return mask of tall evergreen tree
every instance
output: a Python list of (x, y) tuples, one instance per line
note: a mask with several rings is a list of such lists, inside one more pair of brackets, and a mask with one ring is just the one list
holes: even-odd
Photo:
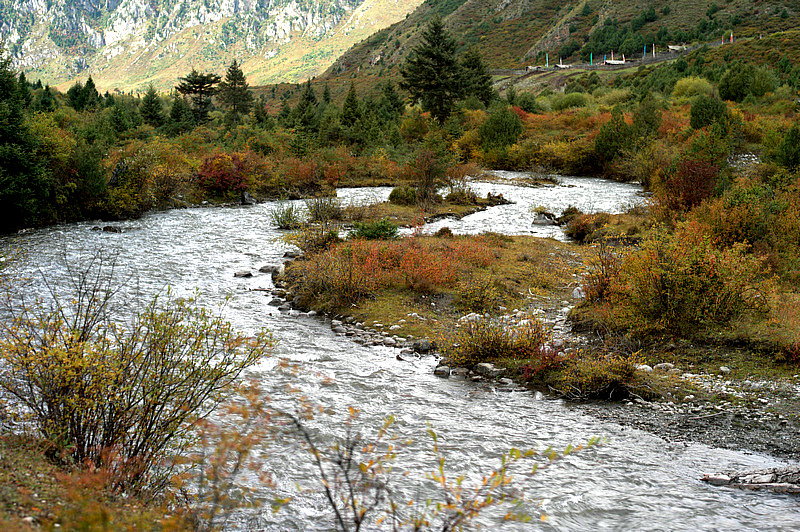
[(477, 49), (474, 46), (465, 52), (461, 58), (461, 63), (465, 96), (475, 95), (484, 105), (488, 106), (494, 97), (495, 93), (492, 84), (492, 79), (487, 70)]
[(253, 103), (253, 97), (245, 77), (237, 61), (234, 60), (227, 70), (225, 80), (220, 83), (219, 88), (219, 99), (227, 109), (225, 118), (228, 125), (237, 125), (241, 120), (242, 115), (247, 115), (251, 110)]
[(194, 114), (191, 108), (184, 98), (176, 95), (173, 102), (168, 119), (165, 125), (166, 132), (171, 135), (177, 135), (190, 130), (194, 127)]
[(6, 231), (37, 222), (44, 213), (43, 206), (49, 194), (49, 180), (41, 157), (36, 156), (38, 140), (24, 123), (23, 104), (20, 94), (17, 75), (11, 70), (11, 60), (0, 56), (0, 214), (0, 231)]
[(305, 85), (305, 89), (297, 105), (293, 111), (294, 125), (295, 128), (306, 134), (316, 133), (318, 129), (317, 102), (317, 98), (309, 79)]
[(194, 121), (198, 124), (203, 124), (209, 120), (208, 114), (211, 108), (211, 98), (217, 90), (216, 85), (220, 82), (221, 78), (217, 74), (211, 73), (199, 73), (193, 67), (189, 75), (183, 78), (179, 78), (179, 84), (175, 89), (180, 93), (191, 98)]
[(361, 120), (362, 116), (361, 108), (354, 84), (351, 82), (350, 87), (342, 107), (341, 122), (344, 127), (353, 127)]
[(455, 107), (455, 102), (463, 97), (464, 93), (461, 66), (456, 55), (456, 40), (445, 30), (441, 17), (437, 15), (422, 34), (422, 43), (413, 49), (410, 57), (402, 67), (401, 72), (403, 79), (401, 87), (409, 92), (413, 101), (421, 102), (423, 109), (429, 111), (433, 117), (443, 124)]
[(165, 119), (161, 102), (153, 84), (149, 84), (147, 92), (141, 102), (139, 110), (141, 116), (144, 122), (154, 127), (160, 127)]
[(381, 95), (378, 104), (378, 116), (381, 123), (385, 124), (396, 121), (402, 115), (405, 108), (404, 102), (396, 90), (393, 82), (385, 82), (381, 88)]
[(26, 78), (24, 72), (20, 72), (18, 79), (18, 89), (20, 98), (23, 106), (27, 108), (31, 105), (33, 99), (33, 95), (31, 91), (31, 87)]
[(34, 105), (34, 109), (38, 111), (45, 112), (49, 112), (54, 111), (57, 107), (57, 103), (50, 89), (49, 85), (46, 85), (41, 91), (38, 96), (37, 100)]
[(96, 109), (100, 103), (100, 97), (93, 80), (90, 75), (82, 89), (82, 100), (84, 109)]
[(322, 97), (322, 101), (325, 105), (329, 105), (332, 101), (332, 99), (330, 89), (327, 83), (326, 82), (324, 89)]

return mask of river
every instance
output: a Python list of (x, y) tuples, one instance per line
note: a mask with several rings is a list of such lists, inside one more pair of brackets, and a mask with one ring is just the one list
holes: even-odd
[[(389, 413), (396, 417), (395, 431), (414, 440), (397, 461), (412, 474), (400, 480), (397, 487), (409, 496), (420, 496), (420, 476), (433, 469), (427, 428), (437, 431), (452, 473), (466, 473), (471, 479), (497, 465), (498, 456), (509, 448), (561, 448), (606, 435), (607, 443), (578, 453), (535, 475), (529, 494), (548, 521), (521, 525), (498, 523), (488, 514), (482, 523), (488, 527), (513, 530), (798, 530), (800, 521), (796, 497), (710, 487), (697, 479), (704, 473), (775, 466), (783, 462), (764, 456), (683, 443), (669, 443), (654, 435), (587, 417), (578, 406), (552, 399), (538, 400), (527, 390), (502, 391), (489, 384), (433, 377), (434, 357), (400, 362), (393, 347), (363, 347), (333, 333), (324, 319), (292, 315), (269, 306), (267, 293), (253, 289), (273, 287), (269, 275), (256, 273), (262, 264), (279, 264), (289, 247), (270, 223), (271, 202), (246, 207), (198, 208), (151, 213), (140, 219), (114, 224), (122, 230), (121, 234), (90, 230), (98, 223), (86, 222), (41, 229), (1, 239), (3, 248), (21, 250), (20, 269), (35, 278), (39, 270), (58, 286), (65, 277), (62, 254), (73, 258), (100, 248), (116, 254), (121, 267), (135, 277), (137, 289), (147, 296), (170, 286), (179, 297), (200, 290), (202, 303), (211, 304), (230, 298), (224, 312), (237, 328), (251, 333), (266, 326), (279, 342), (272, 357), (250, 372), (276, 398), (290, 382), (315, 402), (333, 411), (312, 423), (313, 432), (323, 442), (342, 432), (341, 422), (349, 406), (359, 407), (361, 427), (377, 427)], [(474, 184), (481, 193), (500, 192), (517, 204), (494, 207), (461, 220), (436, 222), (466, 233), (488, 230), (518, 234), (539, 234), (530, 224), (530, 208), (541, 205), (557, 213), (571, 203), (587, 210), (616, 210), (639, 199), (638, 187), (585, 178), (564, 178), (560, 187), (526, 188), (503, 184)], [(291, 494), (295, 499), (277, 514), (264, 510), (240, 514), (229, 524), (233, 528), (253, 530), (328, 530), (332, 523), (320, 491), (297, 492), (296, 486), (314, 488), (312, 464), (289, 442), (273, 445), (266, 460), (281, 494)], [(339, 192), (347, 201), (388, 195), (388, 189), (354, 189)], [(277, 370), (275, 359), (282, 357), (302, 364), (303, 371), (295, 378)], [(254, 271), (253, 278), (234, 278), (235, 271)]]

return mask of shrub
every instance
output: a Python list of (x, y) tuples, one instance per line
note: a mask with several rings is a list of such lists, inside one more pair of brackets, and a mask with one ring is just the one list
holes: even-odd
[(286, 229), (291, 230), (300, 228), (303, 224), (303, 221), (298, 210), (294, 204), (290, 202), (280, 202), (270, 210), (270, 216), (272, 223), (280, 229)]
[(230, 324), (190, 301), (156, 297), (137, 313), (126, 327), (114, 311), (122, 296), (110, 262), (96, 256), (85, 264), (70, 269), (72, 293), (64, 294), (51, 290), (51, 302), (27, 303), (13, 294), (6, 299), (9, 320), (3, 321), (0, 354), (5, 369), (0, 381), (1, 387), (29, 410), (40, 432), (51, 443), (54, 456), (68, 456), (78, 464), (90, 463), (109, 472), (113, 486), (121, 490), (158, 492), (167, 485), (180, 457), (192, 444), (193, 423), (209, 414), (224, 398), (240, 374), (266, 354), (271, 342), (266, 332), (250, 337), (236, 333)]
[(344, 210), (338, 198), (333, 196), (319, 196), (305, 200), (305, 205), (307, 209), (309, 217), (309, 221), (314, 222), (325, 222), (342, 219), (344, 215)]
[(680, 227), (673, 236), (658, 233), (646, 240), (640, 249), (630, 254), (622, 264), (614, 297), (619, 299), (629, 312), (631, 321), (646, 326), (686, 332), (705, 324), (726, 324), (748, 310), (763, 310), (766, 304), (760, 291), (765, 275), (760, 259), (746, 253), (746, 248), (742, 243), (720, 251), (712, 245), (708, 236), (703, 235), (696, 224), (687, 224)]
[(472, 189), (464, 184), (460, 184), (452, 187), (451, 190), (445, 198), (445, 200), (449, 203), (457, 205), (476, 205), (478, 202), (478, 196)]
[(701, 95), (714, 96), (714, 87), (709, 81), (701, 77), (691, 76), (677, 80), (672, 92), (672, 96), (676, 98), (681, 98), (683, 97), (690, 98)]
[(657, 200), (660, 205), (673, 212), (684, 212), (697, 206), (706, 199), (712, 196), (716, 188), (719, 172), (718, 167), (706, 161), (698, 159), (684, 159), (678, 163), (677, 168), (665, 175), (662, 183), (657, 186)]
[(486, 312), (493, 308), (499, 299), (499, 294), (494, 281), (490, 275), (469, 275), (467, 278), (460, 281), (456, 289), (459, 304), (467, 310), (481, 313)]
[(554, 111), (560, 111), (572, 108), (577, 108), (584, 107), (587, 103), (587, 98), (585, 94), (576, 92), (566, 94), (556, 98), (552, 105)]
[(603, 161), (608, 162), (612, 161), (618, 156), (620, 152), (631, 144), (633, 131), (631, 127), (625, 121), (623, 114), (619, 108), (615, 108), (612, 112), (611, 119), (600, 127), (595, 138), (594, 149), (598, 157)]
[(484, 150), (501, 149), (513, 144), (516, 142), (523, 129), (522, 123), (519, 117), (509, 106), (502, 104), (497, 104), (493, 108), (487, 120), (480, 126), (479, 131), (481, 139), (481, 144)]
[(354, 230), (350, 233), (349, 238), (354, 239), (379, 240), (390, 240), (398, 237), (398, 227), (387, 219), (372, 222), (354, 223)]
[(530, 317), (518, 321), (481, 319), (468, 321), (441, 339), (442, 352), (450, 365), (470, 367), (483, 362), (492, 362), (502, 359), (511, 359), (522, 360), (536, 356), (549, 337), (549, 333), (538, 319)]
[(727, 113), (727, 109), (725, 105), (722, 101), (715, 97), (704, 94), (701, 94), (694, 99), (690, 111), (690, 126), (694, 129), (700, 129), (722, 121), (725, 117)]
[(608, 355), (589, 353), (582, 353), (565, 364), (558, 373), (553, 386), (564, 395), (576, 399), (603, 399), (612, 400), (628, 397), (630, 384), (636, 379), (636, 369), (638, 362), (635, 358), (618, 355)]
[(787, 132), (781, 143), (778, 147), (775, 159), (779, 164), (791, 170), (794, 170), (800, 167), (800, 130), (797, 125), (793, 125)]
[(204, 159), (198, 171), (198, 180), (201, 187), (213, 193), (222, 194), (229, 192), (241, 192), (247, 189), (245, 165), (241, 157), (237, 154), (216, 154)]
[(393, 188), (389, 196), (389, 202), (398, 205), (415, 205), (417, 200), (416, 189), (410, 186), (404, 185)]
[(607, 213), (598, 213), (594, 214), (575, 214), (565, 228), (565, 234), (570, 237), (581, 243), (592, 242), (594, 233), (606, 226), (610, 220), (610, 215)]

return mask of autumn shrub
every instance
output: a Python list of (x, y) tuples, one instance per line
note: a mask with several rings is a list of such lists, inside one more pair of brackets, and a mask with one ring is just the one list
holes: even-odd
[(694, 98), (690, 111), (690, 124), (693, 129), (699, 129), (707, 127), (719, 122), (723, 121), (727, 113), (727, 109), (725, 103), (712, 95), (700, 94)]
[(580, 243), (587, 243), (593, 241), (593, 235), (608, 224), (611, 216), (607, 213), (583, 214), (575, 213), (567, 224), (565, 230), (565, 234)]
[(719, 168), (710, 162), (700, 159), (685, 158), (679, 162), (675, 168), (668, 171), (663, 177), (659, 183), (655, 183), (656, 193), (656, 202), (669, 211), (675, 213), (685, 212), (697, 206), (702, 202), (713, 195), (717, 186), (717, 180), (719, 176)]
[(475, 267), (485, 267), (495, 260), (494, 250), (495, 246), (489, 238), (456, 239), (412, 238), (408, 237), (395, 240), (353, 240), (342, 243), (334, 243), (326, 249), (310, 254), (306, 260), (293, 264), (287, 271), (287, 280), (302, 297), (307, 305), (319, 308), (335, 308), (354, 303), (385, 288), (409, 289), (416, 292), (425, 293), (454, 286), (462, 271)]
[(585, 94), (577, 92), (575, 92), (557, 96), (552, 103), (552, 107), (554, 111), (559, 111), (574, 108), (584, 107), (587, 103), (587, 98)]
[(551, 382), (551, 386), (565, 396), (576, 399), (594, 399), (617, 400), (627, 397), (632, 383), (636, 381), (636, 368), (642, 362), (633, 357), (623, 355), (607, 354), (588, 352), (580, 352), (561, 365)]
[(605, 239), (601, 239), (599, 243), (595, 245), (595, 254), (588, 259), (588, 270), (584, 278), (584, 287), (588, 301), (604, 301), (610, 296), (615, 281), (618, 277), (621, 265), (621, 261), (620, 257), (607, 243)]
[(727, 324), (747, 311), (763, 311), (767, 305), (764, 296), (766, 276), (761, 259), (747, 253), (745, 244), (738, 244), (726, 249), (717, 249), (696, 222), (680, 225), (673, 235), (657, 232), (643, 242), (640, 248), (628, 255), (622, 263), (612, 296), (628, 315), (629, 322), (635, 327), (688, 331), (710, 324)]
[(266, 355), (272, 342), (264, 331), (252, 337), (239, 334), (222, 318), (194, 304), (193, 300), (155, 297), (128, 320), (118, 313), (123, 297), (111, 262), (96, 255), (84, 264), (69, 265), (71, 292), (64, 293), (51, 289), (48, 300), (29, 301), (15, 292), (3, 298), (8, 319), (1, 323), (0, 355), (3, 365), (0, 387), (28, 410), (39, 432), (50, 443), (53, 456), (104, 469), (114, 489), (136, 492), (158, 493), (167, 486), (182, 454), (193, 444), (193, 426), (226, 397), (240, 373)]
[(446, 360), (450, 365), (470, 367), (483, 362), (495, 362), (502, 359), (522, 360), (535, 357), (550, 336), (550, 334), (539, 320), (530, 316), (522, 320), (498, 319), (494, 320), (485, 318), (469, 320), (443, 336), (438, 343)]
[(492, 276), (487, 274), (468, 274), (464, 279), (459, 281), (456, 290), (459, 305), (468, 311), (484, 313), (492, 309), (500, 301), (500, 294)]
[(202, 188), (215, 194), (223, 195), (230, 192), (238, 193), (247, 189), (246, 170), (244, 161), (238, 153), (229, 154), (221, 153), (210, 156), (204, 159), (198, 171), (197, 178), (199, 183)]

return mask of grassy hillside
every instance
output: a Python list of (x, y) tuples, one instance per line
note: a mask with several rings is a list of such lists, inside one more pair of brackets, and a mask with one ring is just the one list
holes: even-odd
[[(473, 46), (478, 49), (487, 65), (493, 69), (522, 67), (531, 64), (544, 64), (546, 53), (554, 63), (559, 56), (568, 61), (578, 61), (594, 49), (595, 55), (625, 48), (637, 51), (655, 42), (663, 48), (666, 44), (714, 42), (733, 31), (736, 39), (789, 30), (800, 25), (800, 7), (792, 0), (752, 1), (676, 0), (649, 4), (631, 0), (608, 1), (592, 0), (513, 0), (502, 2), (490, 0), (427, 0), (403, 20), (364, 39), (338, 58), (321, 78), (333, 88), (347, 87), (352, 80), (361, 91), (368, 91), (383, 80), (399, 78), (399, 68), (417, 42), (420, 32), (436, 13), (444, 18), (446, 27), (457, 38), (461, 51)], [(762, 45), (766, 51), (769, 46), (766, 41)]]

